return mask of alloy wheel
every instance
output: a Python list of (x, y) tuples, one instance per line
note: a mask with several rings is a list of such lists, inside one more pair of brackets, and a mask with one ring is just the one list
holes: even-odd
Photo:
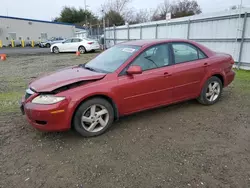
[(215, 101), (219, 96), (221, 91), (220, 84), (216, 81), (212, 81), (214, 82), (211, 82), (208, 86), (207, 90), (206, 95), (207, 100), (211, 102)]
[(80, 53), (83, 54), (84, 54), (86, 50), (85, 49), (84, 47), (80, 47), (79, 50)]
[(58, 47), (53, 47), (53, 52), (55, 53), (59, 53), (59, 51)]
[(109, 113), (107, 109), (103, 106), (98, 104), (95, 104), (91, 106), (82, 114), (81, 121), (82, 126), (86, 131), (94, 133), (94, 132), (98, 132), (105, 128), (107, 125), (109, 121)]

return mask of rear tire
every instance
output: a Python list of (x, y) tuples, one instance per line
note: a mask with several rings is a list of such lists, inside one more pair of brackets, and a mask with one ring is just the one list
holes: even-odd
[(102, 134), (110, 127), (114, 120), (114, 110), (112, 106), (107, 100), (100, 98), (93, 98), (93, 99), (86, 100), (88, 101), (82, 103), (77, 109), (73, 119), (73, 126), (76, 131), (80, 134), (85, 137), (90, 137), (97, 136)]
[(52, 46), (48, 43), (44, 46), (46, 46), (46, 48), (50, 48)]
[(206, 105), (211, 105), (216, 103), (221, 98), (223, 87), (222, 82), (218, 77), (214, 76), (210, 78), (209, 78), (205, 83), (203, 87), (199, 97), (197, 99), (201, 104)]
[(84, 46), (80, 46), (78, 49), (78, 51), (82, 54), (86, 53), (86, 50)]

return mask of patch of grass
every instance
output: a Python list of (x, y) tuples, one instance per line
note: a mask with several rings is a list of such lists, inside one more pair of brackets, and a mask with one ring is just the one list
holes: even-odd
[(238, 90), (239, 90), (245, 93), (250, 94), (250, 71), (244, 70), (235, 70), (236, 74), (235, 81), (234, 80), (233, 84), (237, 89)]
[(23, 94), (23, 92), (6, 92), (4, 93), (0, 93), (0, 103), (1, 109), (0, 107), (0, 112), (14, 112), (20, 109), (18, 107), (19, 105), (19, 101), (20, 101)]
[(246, 70), (235, 70), (236, 74), (236, 78), (237, 80), (248, 81), (249, 83), (250, 79), (250, 71)]

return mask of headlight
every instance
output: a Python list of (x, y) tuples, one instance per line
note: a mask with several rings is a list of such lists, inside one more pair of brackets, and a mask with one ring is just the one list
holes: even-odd
[(40, 95), (36, 97), (32, 100), (32, 103), (41, 104), (54, 104), (59, 102), (65, 99), (65, 97), (59, 97), (51, 95)]

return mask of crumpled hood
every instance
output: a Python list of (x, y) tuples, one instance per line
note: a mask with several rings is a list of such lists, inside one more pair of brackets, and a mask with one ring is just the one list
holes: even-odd
[(37, 92), (50, 92), (61, 87), (71, 84), (81, 81), (94, 80), (98, 79), (102, 79), (106, 74), (103, 73), (93, 72), (89, 70), (85, 69), (81, 67), (76, 66), (74, 67), (70, 67), (63, 69), (60, 70), (56, 72), (51, 73), (45, 76), (40, 77), (30, 83), (30, 88), (31, 88)]

